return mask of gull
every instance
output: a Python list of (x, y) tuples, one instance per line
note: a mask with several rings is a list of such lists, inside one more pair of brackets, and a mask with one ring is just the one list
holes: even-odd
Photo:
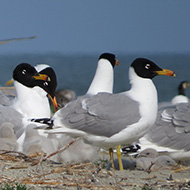
[(180, 82), (180, 84), (178, 86), (178, 94), (171, 99), (171, 101), (165, 102), (160, 102), (158, 105), (158, 110), (160, 110), (164, 109), (169, 106), (178, 104), (179, 103), (187, 103), (189, 102), (189, 98), (186, 96), (185, 91), (186, 89), (190, 87), (190, 82), (185, 80), (185, 81)]
[(0, 129), (0, 150), (17, 151), (18, 149), (18, 144), (16, 140), (17, 140), (14, 132), (14, 125), (12, 123), (8, 122), (3, 122), (5, 123), (1, 124)]
[(164, 155), (162, 155), (155, 158), (147, 157), (141, 157), (136, 159), (136, 165), (137, 169), (150, 170), (152, 171), (155, 170), (162, 168), (164, 168), (170, 166), (176, 166), (177, 164), (173, 159), (168, 156)]
[[(95, 74), (93, 79), (85, 95), (81, 97), (78, 97), (79, 100), (85, 97), (89, 97), (96, 94), (100, 92), (107, 92), (112, 93), (113, 91), (114, 73), (113, 68), (114, 70), (115, 65), (119, 65), (119, 61), (117, 60), (115, 55), (111, 53), (102, 53), (99, 57)], [(94, 146), (92, 146), (86, 143), (81, 139), (78, 140), (78, 141), (71, 145), (68, 149), (63, 152), (59, 154), (60, 158), (60, 161), (63, 161), (69, 163), (76, 163), (90, 161), (94, 160), (96, 157), (98, 148)], [(67, 144), (73, 140), (74, 139), (67, 135), (62, 135), (62, 136), (59, 141), (60, 143), (60, 147)]]
[(185, 91), (190, 85), (189, 81), (182, 81), (178, 87), (178, 94), (169, 102), (159, 103), (158, 113), (156, 123), (152, 127), (147, 134), (140, 139), (139, 140), (138, 145), (142, 148), (139, 150), (144, 150), (140, 154), (151, 154), (150, 148), (154, 148), (154, 152), (158, 152), (156, 153), (169, 155), (169, 156), (178, 161), (183, 160), (188, 160), (190, 157), (190, 153), (188, 147), (190, 145), (188, 127), (190, 120), (187, 118), (190, 116), (189, 111), (189, 98), (185, 96)]
[[(160, 155), (162, 156), (152, 157), (142, 157), (132, 160), (130, 160), (122, 158), (123, 168), (126, 170), (132, 170), (136, 169), (141, 170), (148, 170), (152, 171), (165, 168), (169, 166), (176, 166), (177, 164), (173, 159), (168, 156), (164, 155)], [(118, 159), (114, 159), (114, 165), (116, 170), (119, 170), (119, 163)], [(111, 162), (109, 162), (106, 168), (108, 170), (110, 170), (111, 166)]]
[(56, 97), (59, 108), (61, 108), (65, 106), (66, 104), (72, 100), (74, 100), (76, 97), (76, 95), (74, 91), (69, 89), (64, 89), (56, 91)]
[[(34, 129), (36, 128), (36, 125), (34, 124), (29, 124), (26, 128), (25, 133), (26, 133), (23, 145), (23, 153), (29, 155), (37, 153), (42, 153), (51, 154), (51, 153), (56, 151), (52, 141), (48, 138), (40, 135), (38, 131), (38, 130)], [(57, 156), (54, 156), (50, 159), (54, 159), (52, 160), (57, 161)]]
[(178, 95), (176, 95), (176, 96), (172, 98), (171, 103), (174, 105), (180, 103), (187, 103), (189, 102), (189, 98), (186, 96), (185, 91), (186, 89), (190, 87), (190, 82), (188, 81), (183, 81), (179, 84), (178, 89)]
[(145, 149), (137, 154), (137, 155), (134, 156), (138, 158), (141, 157), (152, 158), (156, 158), (159, 154), (158, 153), (155, 149), (151, 148), (146, 148), (148, 149)]
[[(54, 100), (54, 88), (51, 87), (56, 85), (52, 84), (50, 77), (48, 75), (37, 72), (34, 67), (27, 63), (22, 63), (17, 65), (13, 72), (13, 80), (9, 81), (8, 84), (14, 81), (15, 91), (16, 89), (16, 95), (12, 102), (9, 106), (0, 105), (0, 124), (6, 122), (10, 122), (14, 125), (14, 129), (17, 139), (18, 144), (19, 142), (19, 149), (21, 149), (24, 138), (22, 134), (23, 134), (27, 125), (31, 123), (30, 118), (50, 117), (51, 115), (47, 94)], [(48, 74), (52, 74), (48, 70)]]
[(157, 118), (155, 123), (151, 128), (148, 133), (143, 136), (143, 137), (139, 139), (139, 145), (140, 145), (142, 150), (143, 150), (150, 147), (155, 149), (160, 153), (165, 154), (178, 161), (189, 160), (190, 156), (190, 148), (189, 150), (190, 144), (190, 109), (190, 104), (189, 102), (187, 103), (179, 103), (175, 105), (168, 106), (158, 111)]
[(136, 58), (131, 65), (129, 69), (129, 78), (131, 86), (131, 90), (117, 94), (105, 93), (101, 93), (88, 97), (82, 97), (70, 102), (66, 106), (55, 113), (52, 119), (53, 123), (52, 129), (47, 131), (50, 133), (61, 133), (68, 134), (74, 137), (79, 137), (83, 138), (85, 142), (95, 146), (109, 148), (111, 161), (113, 167), (113, 148), (118, 145), (129, 144), (137, 140), (147, 132), (155, 122), (157, 113), (157, 91), (151, 79), (158, 75), (162, 75), (175, 76), (174, 72), (170, 70), (162, 69), (150, 60), (143, 58)]

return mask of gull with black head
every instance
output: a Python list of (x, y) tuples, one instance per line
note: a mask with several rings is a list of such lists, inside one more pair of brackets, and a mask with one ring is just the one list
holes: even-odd
[(170, 70), (162, 69), (150, 60), (141, 58), (134, 60), (129, 69), (129, 78), (131, 86), (131, 90), (117, 94), (105, 93), (99, 93), (96, 95), (88, 97), (83, 97), (80, 101), (76, 100), (71, 102), (54, 114), (53, 118), (53, 129), (49, 130), (48, 133), (63, 133), (68, 134), (74, 137), (81, 137), (88, 143), (96, 146), (109, 148), (112, 163), (113, 165), (113, 152), (112, 148), (119, 145), (129, 144), (137, 140), (144, 135), (147, 130), (153, 125), (156, 119), (157, 111), (157, 91), (151, 79), (158, 75), (165, 75), (174, 76), (174, 72)]
[[(100, 92), (104, 92), (113, 93), (114, 72), (114, 70), (115, 66), (119, 65), (119, 61), (117, 60), (115, 55), (111, 53), (102, 53), (99, 57), (95, 74), (93, 79), (85, 95), (80, 97), (78, 97), (77, 101), (81, 101), (85, 98), (95, 95)], [(98, 147), (92, 146), (90, 144), (84, 143), (83, 139), (78, 139), (76, 143), (71, 146), (66, 150), (60, 154), (60, 160), (64, 162), (71, 163), (76, 163), (95, 160), (94, 159), (96, 158), (97, 154)], [(60, 143), (60, 147), (66, 145), (74, 139), (64, 133), (59, 141)]]
[(22, 135), (25, 131), (25, 127), (30, 123), (29, 118), (40, 118), (44, 117), (46, 118), (51, 116), (51, 114), (47, 94), (51, 94), (53, 100), (54, 98), (51, 87), (49, 89), (47, 84), (52, 83), (50, 78), (48, 75), (37, 72), (34, 67), (27, 63), (22, 63), (17, 65), (13, 72), (13, 79), (8, 84), (13, 81), (15, 87), (16, 95), (12, 103), (8, 106), (0, 105), (0, 124), (7, 122), (11, 122), (14, 126), (14, 130), (20, 146), (19, 148), (21, 149), (21, 145), (23, 141)]

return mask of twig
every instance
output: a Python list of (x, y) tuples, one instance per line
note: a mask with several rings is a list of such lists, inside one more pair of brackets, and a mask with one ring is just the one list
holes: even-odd
[[(1, 155), (5, 155), (9, 154), (7, 155), (12, 154), (17, 154), (17, 155), (17, 159), (19, 157), (25, 160), (26, 161), (33, 161), (34, 159), (29, 156), (25, 155), (25, 154), (20, 152), (14, 151), (0, 150), (1, 151), (3, 152), (1, 154), (0, 152)], [(16, 155), (12, 155), (12, 156), (16, 156)]]
[(49, 158), (61, 152), (62, 152), (68, 148), (75, 142), (79, 139), (77, 138), (75, 139), (69, 143), (65, 146), (54, 152), (48, 155), (41, 160), (44, 161), (45, 161)]
[(13, 86), (11, 87), (0, 87), (0, 90), (12, 90), (16, 88)]

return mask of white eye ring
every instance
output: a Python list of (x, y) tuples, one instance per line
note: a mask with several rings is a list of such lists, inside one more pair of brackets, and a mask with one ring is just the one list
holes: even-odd
[(150, 64), (146, 64), (145, 67), (146, 69), (150, 69)]
[(48, 82), (44, 82), (44, 86), (48, 86)]
[(26, 70), (24, 70), (26, 69), (22, 70), (22, 74), (26, 75), (24, 74), (26, 74)]

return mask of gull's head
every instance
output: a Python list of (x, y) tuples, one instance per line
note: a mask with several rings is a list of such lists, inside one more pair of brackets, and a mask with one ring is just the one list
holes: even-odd
[(44, 81), (38, 81), (38, 86), (39, 86), (45, 90), (46, 91), (54, 106), (56, 111), (57, 111), (58, 107), (57, 102), (55, 95), (56, 90), (57, 86), (57, 79), (56, 75), (54, 71), (51, 67), (45, 67), (44, 69), (39, 72), (39, 74), (46, 75), (48, 76), (50, 80)]
[(57, 102), (55, 96), (55, 92), (57, 85), (57, 80), (56, 75), (54, 71), (51, 67), (43, 67), (43, 68), (39, 73), (34, 67), (27, 63), (22, 63), (18, 65), (17, 65), (13, 72), (13, 80), (8, 81), (6, 85), (10, 85), (13, 81), (17, 81), (18, 82), (26, 87), (32, 88), (37, 86), (46, 91), (48, 95), (52, 101), (56, 111), (57, 109)]
[(136, 59), (135, 59), (131, 65), (131, 66), (134, 70), (135, 72), (139, 77), (151, 79), (156, 76), (159, 75), (175, 76), (175, 73), (172, 71), (167, 69), (163, 69), (158, 66), (153, 62), (147, 59), (143, 58), (138, 58)]
[(17, 81), (18, 82), (27, 87), (32, 88), (36, 86), (38, 86), (38, 81), (49, 81), (50, 79), (48, 75), (44, 74), (42, 74), (38, 73), (34, 67), (27, 63), (22, 63), (18, 65), (17, 65), (13, 72), (13, 80)]
[(116, 66), (114, 65), (119, 65), (119, 61), (116, 59), (116, 55), (111, 53), (104, 53), (100, 55), (99, 60), (104, 59), (109, 61), (114, 68)]

